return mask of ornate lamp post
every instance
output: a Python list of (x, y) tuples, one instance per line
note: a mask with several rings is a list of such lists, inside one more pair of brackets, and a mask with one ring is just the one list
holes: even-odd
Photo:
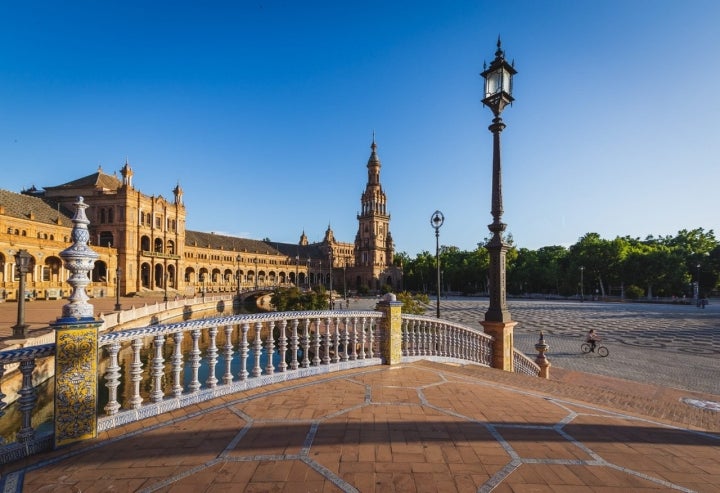
[(237, 266), (235, 275), (236, 279), (236, 293), (239, 301), (240, 295), (240, 268), (241, 256), (237, 254), (236, 261)]
[(298, 289), (299, 287), (299, 255), (296, 255), (295, 259), (296, 261), (296, 270), (295, 285)]
[(580, 266), (580, 299), (582, 303), (584, 300), (584, 271), (585, 267), (584, 266)]
[(431, 215), (430, 223), (435, 230), (436, 244), (436, 257), (437, 279), (437, 287), (436, 291), (437, 295), (436, 310), (436, 317), (440, 319), (440, 298), (441, 274), (439, 256), (439, 230), (444, 222), (444, 216), (438, 209)]
[(259, 290), (258, 289), (258, 273), (257, 268), (258, 270), (257, 264), (258, 266), (258, 260), (256, 256), (254, 259), (255, 270), (254, 274), (255, 282), (255, 291)]
[(169, 277), (167, 272), (165, 272), (164, 275), (164, 281), (163, 285), (164, 291), (164, 296), (163, 300), (164, 302), (168, 302), (168, 295), (167, 291), (168, 291), (167, 287), (168, 281), (168, 277)]
[(343, 297), (346, 301), (347, 299), (346, 274), (347, 258), (343, 258)]
[(333, 310), (334, 306), (333, 305), (333, 254), (331, 249), (329, 253), (329, 292), (330, 310)]
[(494, 352), (494, 367), (512, 371), (513, 328), (516, 323), (512, 321), (506, 302), (506, 253), (509, 247), (504, 241), (502, 235), (507, 225), (501, 221), (503, 212), (500, 134), (506, 126), (500, 116), (505, 107), (514, 101), (512, 94), (512, 80), (517, 71), (505, 59), (505, 55), (498, 37), (495, 58), (481, 74), (485, 81), (485, 96), (482, 103), (492, 111), (494, 117), (489, 128), (493, 135), (492, 199), (491, 210), (493, 221), (488, 227), (492, 236), (486, 247), (490, 256), (489, 277), (490, 292), (489, 305), (483, 324), (485, 330), (495, 336), (497, 342)]
[(120, 283), (122, 271), (118, 263), (118, 265), (115, 272), (116, 276), (116, 296), (115, 311), (119, 311), (123, 308), (121, 308), (120, 297)]
[(28, 326), (25, 322), (25, 289), (26, 275), (28, 272), (30, 264), (31, 256), (25, 249), (19, 249), (15, 256), (16, 268), (19, 273), (19, 289), (17, 301), (18, 302), (17, 317), (17, 322), (15, 326), (13, 326), (13, 338), (26, 338), (27, 336), (26, 330)]
[(701, 264), (697, 263), (696, 267), (697, 271), (696, 276), (696, 291), (695, 296), (696, 300), (695, 300), (698, 307), (701, 305), (700, 298), (700, 270)]

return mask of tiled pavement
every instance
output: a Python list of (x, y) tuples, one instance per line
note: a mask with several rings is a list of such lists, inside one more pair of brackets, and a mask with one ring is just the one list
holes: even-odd
[[(555, 311), (550, 356), (563, 364), (553, 367), (549, 381), (478, 367), (462, 367), (423, 362), (407, 365), (347, 371), (268, 387), (211, 401), (165, 416), (111, 431), (97, 439), (0, 467), (0, 492), (33, 491), (399, 491), (720, 491), (720, 412), (688, 405), (683, 398), (707, 404), (719, 401), (718, 392), (700, 393), (648, 382), (643, 383), (573, 371), (566, 365), (577, 344), (575, 321), (565, 322), (567, 329), (558, 329), (559, 312)], [(613, 345), (611, 357), (581, 362), (616, 367), (630, 357)], [(531, 343), (536, 331), (519, 329), (517, 335)], [(551, 354), (565, 343), (569, 353)], [(514, 312), (523, 317), (523, 310), (514, 305)], [(58, 309), (45, 319), (57, 318)], [(692, 355), (676, 353), (681, 359)]]
[[(561, 372), (560, 380), (546, 381), (485, 368), (420, 362), (409, 365), (353, 370), (273, 386), (208, 402), (175, 414), (165, 421), (148, 420), (84, 443), (4, 467), (0, 491), (55, 492), (131, 491), (194, 492), (237, 491), (263, 492), (348, 491), (374, 492), (531, 491), (545, 492), (660, 491), (720, 491), (720, 417), (703, 411), (681, 404), (675, 397), (655, 389), (655, 400), (676, 416), (653, 417), (629, 404), (634, 389), (619, 381), (588, 386), (573, 382), (572, 375)], [(703, 420), (705, 431), (690, 430)], [(619, 413), (617, 404), (628, 409)]]

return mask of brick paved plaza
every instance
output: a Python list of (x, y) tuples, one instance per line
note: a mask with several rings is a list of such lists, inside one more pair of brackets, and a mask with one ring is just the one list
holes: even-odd
[[(670, 491), (720, 492), (720, 412), (690, 404), (686, 401), (718, 403), (718, 308), (712, 305), (704, 310), (686, 306), (608, 304), (510, 300), (510, 311), (517, 322), (516, 345), (532, 356), (539, 331), (545, 331), (553, 365), (550, 381), (471, 365), (461, 366), (427, 362), (344, 371), (230, 395), (104, 433), (98, 438), (0, 467), (0, 493), (121, 491), (204, 492), (230, 491), (335, 492), (561, 492)], [(488, 304), (486, 300), (451, 299), (442, 301), (443, 316), (476, 326)], [(589, 325), (597, 328), (611, 352), (608, 358), (580, 354), (579, 346)]]
[[(510, 299), (508, 303), (513, 320), (518, 321), (515, 331), (515, 346), (528, 355), (536, 354), (534, 347), (542, 330), (550, 347), (548, 357), (554, 366), (572, 370), (594, 373), (648, 383), (720, 395), (720, 303), (713, 303), (702, 309), (689, 305), (528, 300)], [(487, 309), (487, 299), (451, 298), (441, 300), (442, 318), (461, 321), (477, 328)], [(610, 352), (610, 357), (601, 358), (593, 354), (581, 354), (580, 347), (589, 328), (593, 328), (599, 333)]]

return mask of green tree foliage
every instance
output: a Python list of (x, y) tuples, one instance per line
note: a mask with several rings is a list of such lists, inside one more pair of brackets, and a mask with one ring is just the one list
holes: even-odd
[(316, 286), (310, 291), (301, 291), (298, 287), (278, 288), (272, 293), (271, 302), (277, 311), (293, 311), (316, 310), (323, 310), (329, 308), (329, 303), (328, 294), (324, 286)]
[(397, 300), (403, 303), (402, 312), (410, 314), (424, 314), (429, 306), (429, 297), (425, 294), (414, 294), (404, 291), (397, 294)]
[[(699, 279), (702, 296), (717, 288), (720, 281), (720, 243), (715, 239), (714, 232), (698, 228), (690, 230), (680, 230), (676, 236), (638, 238), (620, 237), (610, 240), (604, 239), (597, 233), (588, 233), (568, 248), (561, 246), (549, 246), (534, 250), (515, 247), (510, 236), (505, 241), (510, 245), (506, 255), (508, 295), (532, 294), (574, 296), (582, 293), (589, 298), (596, 293), (600, 296), (621, 295), (631, 284), (643, 291), (640, 296), (650, 297), (693, 296), (693, 283)], [(486, 294), (489, 262), (485, 239), (474, 251), (465, 251), (453, 246), (441, 246), (439, 255), (444, 291), (467, 294)], [(405, 253), (396, 254), (396, 262), (404, 267), (404, 289), (413, 292), (434, 293), (437, 287), (437, 266), (434, 253), (424, 251), (413, 258)]]

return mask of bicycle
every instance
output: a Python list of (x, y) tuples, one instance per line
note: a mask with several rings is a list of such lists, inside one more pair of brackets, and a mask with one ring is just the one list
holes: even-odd
[[(595, 351), (598, 355), (602, 357), (606, 357), (609, 355), (609, 351), (606, 347), (602, 345), (596, 344)], [(581, 345), (581, 351), (585, 354), (591, 352), (591, 344), (588, 342), (586, 342)]]

